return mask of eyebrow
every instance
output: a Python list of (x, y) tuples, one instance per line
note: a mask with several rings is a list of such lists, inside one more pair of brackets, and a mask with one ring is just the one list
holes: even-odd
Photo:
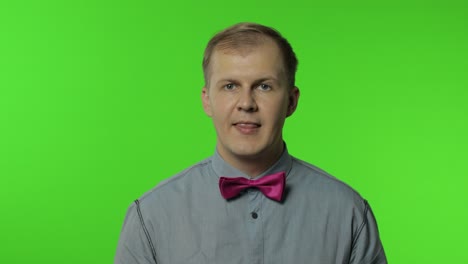
[[(262, 78), (258, 79), (253, 82), (254, 85), (267, 81), (272, 81), (277, 83), (279, 82), (278, 79), (270, 76), (269, 76)], [(224, 78), (226, 79), (222, 79), (215, 83), (218, 85), (221, 83), (232, 83), (239, 84), (239, 82), (232, 78)]]

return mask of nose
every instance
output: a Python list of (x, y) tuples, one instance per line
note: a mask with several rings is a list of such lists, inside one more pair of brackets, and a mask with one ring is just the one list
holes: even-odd
[(250, 112), (254, 112), (258, 110), (258, 109), (253, 92), (249, 89), (246, 89), (239, 94), (239, 98), (237, 108), (240, 111)]

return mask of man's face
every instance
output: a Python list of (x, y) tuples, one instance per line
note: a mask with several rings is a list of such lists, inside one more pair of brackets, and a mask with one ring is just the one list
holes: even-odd
[(217, 147), (220, 154), (226, 161), (233, 162), (244, 159), (266, 160), (277, 158), (282, 150), (282, 130), (285, 118), (293, 113), (296, 107), (300, 91), (295, 87), (291, 89), (287, 87), (287, 81), (283, 67), (283, 61), (278, 47), (272, 40), (268, 39), (264, 43), (246, 50), (215, 50), (210, 60), (209, 87), (204, 87), (202, 91), (202, 99), (205, 112), (212, 118), (217, 134)]

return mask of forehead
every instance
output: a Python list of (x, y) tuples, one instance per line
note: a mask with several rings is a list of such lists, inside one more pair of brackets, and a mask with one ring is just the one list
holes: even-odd
[(266, 39), (260, 43), (253, 45), (245, 45), (234, 48), (230, 47), (217, 47), (212, 54), (210, 65), (210, 79), (215, 81), (212, 79), (242, 77), (264, 77), (256, 75), (274, 75), (275, 78), (279, 79), (284, 77), (284, 64), (281, 52), (276, 43), (272, 40)]

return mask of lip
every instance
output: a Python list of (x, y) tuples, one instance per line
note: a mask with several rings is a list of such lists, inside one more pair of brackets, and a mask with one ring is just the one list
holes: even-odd
[(251, 135), (257, 133), (259, 129), (261, 126), (261, 124), (255, 122), (245, 121), (238, 121), (240, 122), (236, 122), (232, 125), (242, 134), (247, 135)]

